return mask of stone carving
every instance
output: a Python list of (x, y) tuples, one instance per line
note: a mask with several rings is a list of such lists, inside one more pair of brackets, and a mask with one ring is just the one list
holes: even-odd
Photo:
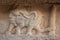
[(43, 20), (42, 16), (44, 16), (42, 14), (35, 11), (31, 11), (23, 10), (14, 10), (13, 12), (12, 10), (9, 16), (10, 18), (8, 19), (10, 19), (9, 32), (9, 33), (16, 34), (31, 34), (29, 35), (36, 34), (40, 34), (41, 30), (42, 32), (41, 27), (42, 27), (41, 24), (42, 26), (41, 21)]

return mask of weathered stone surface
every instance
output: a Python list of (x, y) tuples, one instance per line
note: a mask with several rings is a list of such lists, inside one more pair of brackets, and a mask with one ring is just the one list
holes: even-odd
[(1, 34), (5, 33), (8, 27), (9, 23), (8, 18), (8, 14), (5, 13), (0, 11), (0, 34)]
[(10, 19), (9, 32), (14, 34), (18, 33), (16, 34), (21, 34), (25, 29), (26, 31), (24, 34), (27, 32), (27, 34), (33, 35), (32, 32), (36, 35), (37, 34), (38, 35), (45, 34), (49, 34), (44, 32), (47, 31), (49, 31), (47, 27), (48, 27), (48, 14), (44, 13), (46, 14), (44, 14), (41, 12), (37, 10), (28, 10), (24, 9), (18, 10), (19, 9), (15, 10), (12, 10), (14, 11), (10, 12), (10, 16), (9, 14)]
[[(0, 12), (4, 12), (2, 13), (0, 13), (0, 40), (59, 40), (60, 39), (59, 34), (60, 36), (59, 31), (60, 33), (59, 29), (60, 31), (60, 26), (59, 28), (60, 24), (59, 26), (60, 22), (59, 20), (60, 20), (59, 16), (60, 18), (59, 14), (60, 16), (59, 12), (60, 8), (59, 10), (60, 6), (59, 5), (55, 5), (54, 4), (53, 9), (51, 12), (52, 7), (51, 9), (51, 5), (45, 4), (39, 4), (42, 3), (48, 2), (47, 3), (50, 2), (51, 4), (51, 1), (46, 2), (48, 1), (44, 0), (46, 1), (40, 0), (36, 1), (32, 0), (34, 1), (26, 0), (28, 1), (20, 0), (21, 1), (17, 0), (17, 1), (14, 0), (10, 1), (12, 0), (7, 1), (9, 0), (6, 1), (4, 0), (4, 3), (3, 0), (0, 0), (1, 4), (0, 2), (1, 6), (0, 4)], [(52, 3), (54, 2), (55, 4), (55, 1), (53, 0)], [(37, 6), (38, 5), (40, 6)]]
[(60, 0), (48, 0), (49, 3), (60, 3)]
[(55, 5), (56, 13), (55, 11), (56, 17), (56, 19), (55, 26), (56, 27), (55, 32), (56, 36), (60, 37), (60, 5)]
[(0, 20), (0, 34), (3, 34), (7, 31), (9, 23), (7, 22), (9, 21), (4, 21)]
[[(16, 10), (12, 10), (12, 11), (11, 10), (9, 15), (7, 17), (9, 16), (9, 24), (7, 30), (5, 31), (5, 34), (0, 34), (0, 38), (1, 38), (1, 40), (20, 40), (21, 39), (21, 40), (46, 40), (47, 39), (47, 40), (50, 40), (51, 39), (51, 40), (56, 38), (51, 38), (54, 37), (54, 35), (49, 34), (50, 30), (49, 30), (49, 14), (48, 11), (46, 11), (46, 10), (44, 11), (44, 10), (43, 11), (40, 9), (40, 10), (36, 9), (35, 10), (33, 9), (33, 10), (29, 10), (29, 9), (16, 9)], [(7, 22), (8, 18), (6, 19)], [(34, 29), (32, 30), (32, 29)], [(50, 37), (50, 36), (52, 36)], [(23, 39), (23, 38), (25, 38)], [(27, 27), (26, 27), (27, 26)], [(5, 27), (6, 28), (6, 27)], [(26, 28), (26, 29), (25, 28)], [(26, 30), (26, 31), (25, 31)], [(31, 38), (30, 37), (31, 37)]]

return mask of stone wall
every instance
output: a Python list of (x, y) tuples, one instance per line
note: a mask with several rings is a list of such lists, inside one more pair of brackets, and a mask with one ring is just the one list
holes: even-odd
[[(34, 5), (30, 4), (29, 5), (27, 4), (23, 4), (25, 5), (21, 4), (23, 5), (19, 4), (19, 2), (14, 3), (12, 2), (10, 6), (8, 1), (8, 4), (4, 5), (0, 5), (0, 40), (59, 40), (60, 38), (60, 30), (59, 32), (60, 28), (60, 20), (59, 22), (60, 18), (59, 19), (60, 12), (59, 14), (60, 10), (59, 12), (60, 8), (60, 5), (54, 4), (53, 5), (47, 4), (43, 4), (43, 5), (41, 4), (38, 6), (34, 4), (36, 3), (33, 3)], [(51, 2), (50, 0), (49, 3)]]

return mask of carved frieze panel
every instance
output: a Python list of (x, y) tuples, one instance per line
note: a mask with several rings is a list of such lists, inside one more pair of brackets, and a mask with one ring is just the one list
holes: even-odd
[(9, 25), (9, 29), (8, 30), (9, 34), (27, 34), (34, 35), (35, 33), (35, 35), (48, 34), (48, 30), (49, 31), (47, 27), (48, 25), (48, 18), (47, 20), (45, 16), (47, 16), (42, 13), (42, 12), (34, 10), (28, 10), (22, 9), (20, 10), (14, 10), (10, 12), (9, 17), (9, 23), (10, 21)]

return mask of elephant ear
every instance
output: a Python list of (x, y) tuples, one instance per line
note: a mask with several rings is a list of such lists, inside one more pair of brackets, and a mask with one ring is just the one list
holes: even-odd
[(30, 13), (28, 11), (24, 10), (20, 10), (20, 12), (19, 12), (21, 16), (22, 16), (27, 19), (31, 18), (30, 17), (29, 15)]

